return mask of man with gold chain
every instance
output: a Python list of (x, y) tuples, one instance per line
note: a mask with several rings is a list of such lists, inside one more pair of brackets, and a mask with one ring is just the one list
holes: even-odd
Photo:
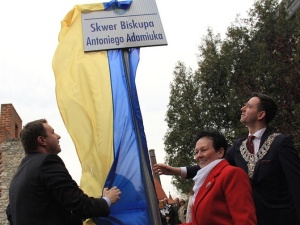
[[(247, 126), (249, 133), (249, 138), (238, 139), (232, 147), (227, 152), (225, 157), (230, 164), (244, 169), (248, 175), (252, 185), (254, 202), (256, 207), (258, 225), (300, 225), (300, 159), (292, 141), (289, 137), (279, 133), (273, 133), (268, 125), (273, 119), (277, 112), (277, 106), (274, 100), (270, 97), (266, 95), (258, 93), (253, 93), (252, 97), (241, 109), (241, 115), (240, 122)], [(198, 166), (178, 167), (174, 167), (164, 164), (157, 164), (153, 166), (153, 171), (161, 175), (179, 175), (186, 179), (194, 177), (200, 168)]]

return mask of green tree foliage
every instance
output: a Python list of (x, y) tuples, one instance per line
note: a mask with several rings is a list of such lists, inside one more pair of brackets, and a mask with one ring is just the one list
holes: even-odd
[[(170, 86), (171, 91), (166, 120), (168, 125), (168, 131), (165, 140), (165, 150), (167, 154), (167, 163), (171, 165), (191, 165), (195, 163), (193, 159), (194, 137), (196, 127), (201, 124), (201, 120), (199, 116), (200, 108), (198, 104), (198, 99), (199, 87), (195, 81), (195, 77), (191, 69), (187, 69), (182, 62), (178, 62), (175, 68), (173, 82)], [(175, 186), (180, 186), (179, 190), (181, 189), (188, 190), (191, 186), (191, 181), (186, 181), (184, 182), (177, 178), (172, 181)]]
[[(174, 79), (170, 86), (171, 91), (166, 120), (168, 128), (165, 138), (166, 163), (173, 166), (182, 166), (195, 164), (193, 155), (195, 142), (194, 137), (197, 132), (204, 129), (217, 129), (223, 132), (231, 144), (237, 138), (247, 134), (247, 129), (239, 122), (240, 116), (240, 109), (249, 98), (252, 92), (260, 92), (270, 95), (278, 102), (279, 112), (275, 120), (271, 125), (277, 130), (292, 136), (298, 150), (300, 146), (300, 44), (300, 15), (299, 11), (291, 17), (287, 14), (287, 5), (284, 1), (279, 4), (277, 0), (259, 0), (254, 3), (253, 7), (249, 10), (247, 18), (238, 18), (227, 30), (224, 41), (209, 28), (199, 47), (198, 69), (193, 71), (180, 62), (175, 66)], [(187, 194), (191, 188), (191, 181), (183, 181), (174, 176), (172, 182), (181, 192)]]

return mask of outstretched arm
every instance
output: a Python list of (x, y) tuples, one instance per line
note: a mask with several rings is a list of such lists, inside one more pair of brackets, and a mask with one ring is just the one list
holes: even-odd
[(182, 167), (184, 168), (178, 167), (173, 167), (166, 164), (158, 163), (160, 164), (157, 164), (153, 165), (153, 172), (159, 175), (175, 175), (180, 176), (185, 179), (185, 178), (188, 179), (193, 178), (197, 173), (200, 168), (198, 165), (192, 166)]
[(160, 164), (157, 164), (153, 165), (153, 172), (159, 175), (176, 175), (180, 176), (181, 175), (181, 171), (180, 167), (173, 167), (166, 164), (158, 163)]

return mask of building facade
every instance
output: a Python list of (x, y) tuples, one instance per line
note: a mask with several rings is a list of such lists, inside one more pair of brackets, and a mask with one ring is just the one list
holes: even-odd
[(25, 156), (19, 137), (20, 130), (22, 129), (22, 121), (12, 104), (1, 104), (0, 125), (0, 224), (5, 225), (9, 224), (7, 220), (5, 211), (7, 205), (9, 201), (8, 196), (8, 191), (11, 180), (19, 165), (23, 157)]

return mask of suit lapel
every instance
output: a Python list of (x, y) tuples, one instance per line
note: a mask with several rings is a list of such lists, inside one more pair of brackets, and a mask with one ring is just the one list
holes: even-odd
[[(263, 134), (261, 138), (260, 145), (259, 144), (259, 149), (261, 148), (264, 143), (270, 135), (271, 134), (273, 133), (271, 131), (268, 127)], [(258, 161), (255, 166), (252, 179), (254, 179), (256, 176), (260, 162)]]
[(269, 136), (271, 133), (270, 129), (267, 128), (263, 134), (261, 138), (261, 139), (260, 143), (259, 148), (261, 148), (263, 144)]

